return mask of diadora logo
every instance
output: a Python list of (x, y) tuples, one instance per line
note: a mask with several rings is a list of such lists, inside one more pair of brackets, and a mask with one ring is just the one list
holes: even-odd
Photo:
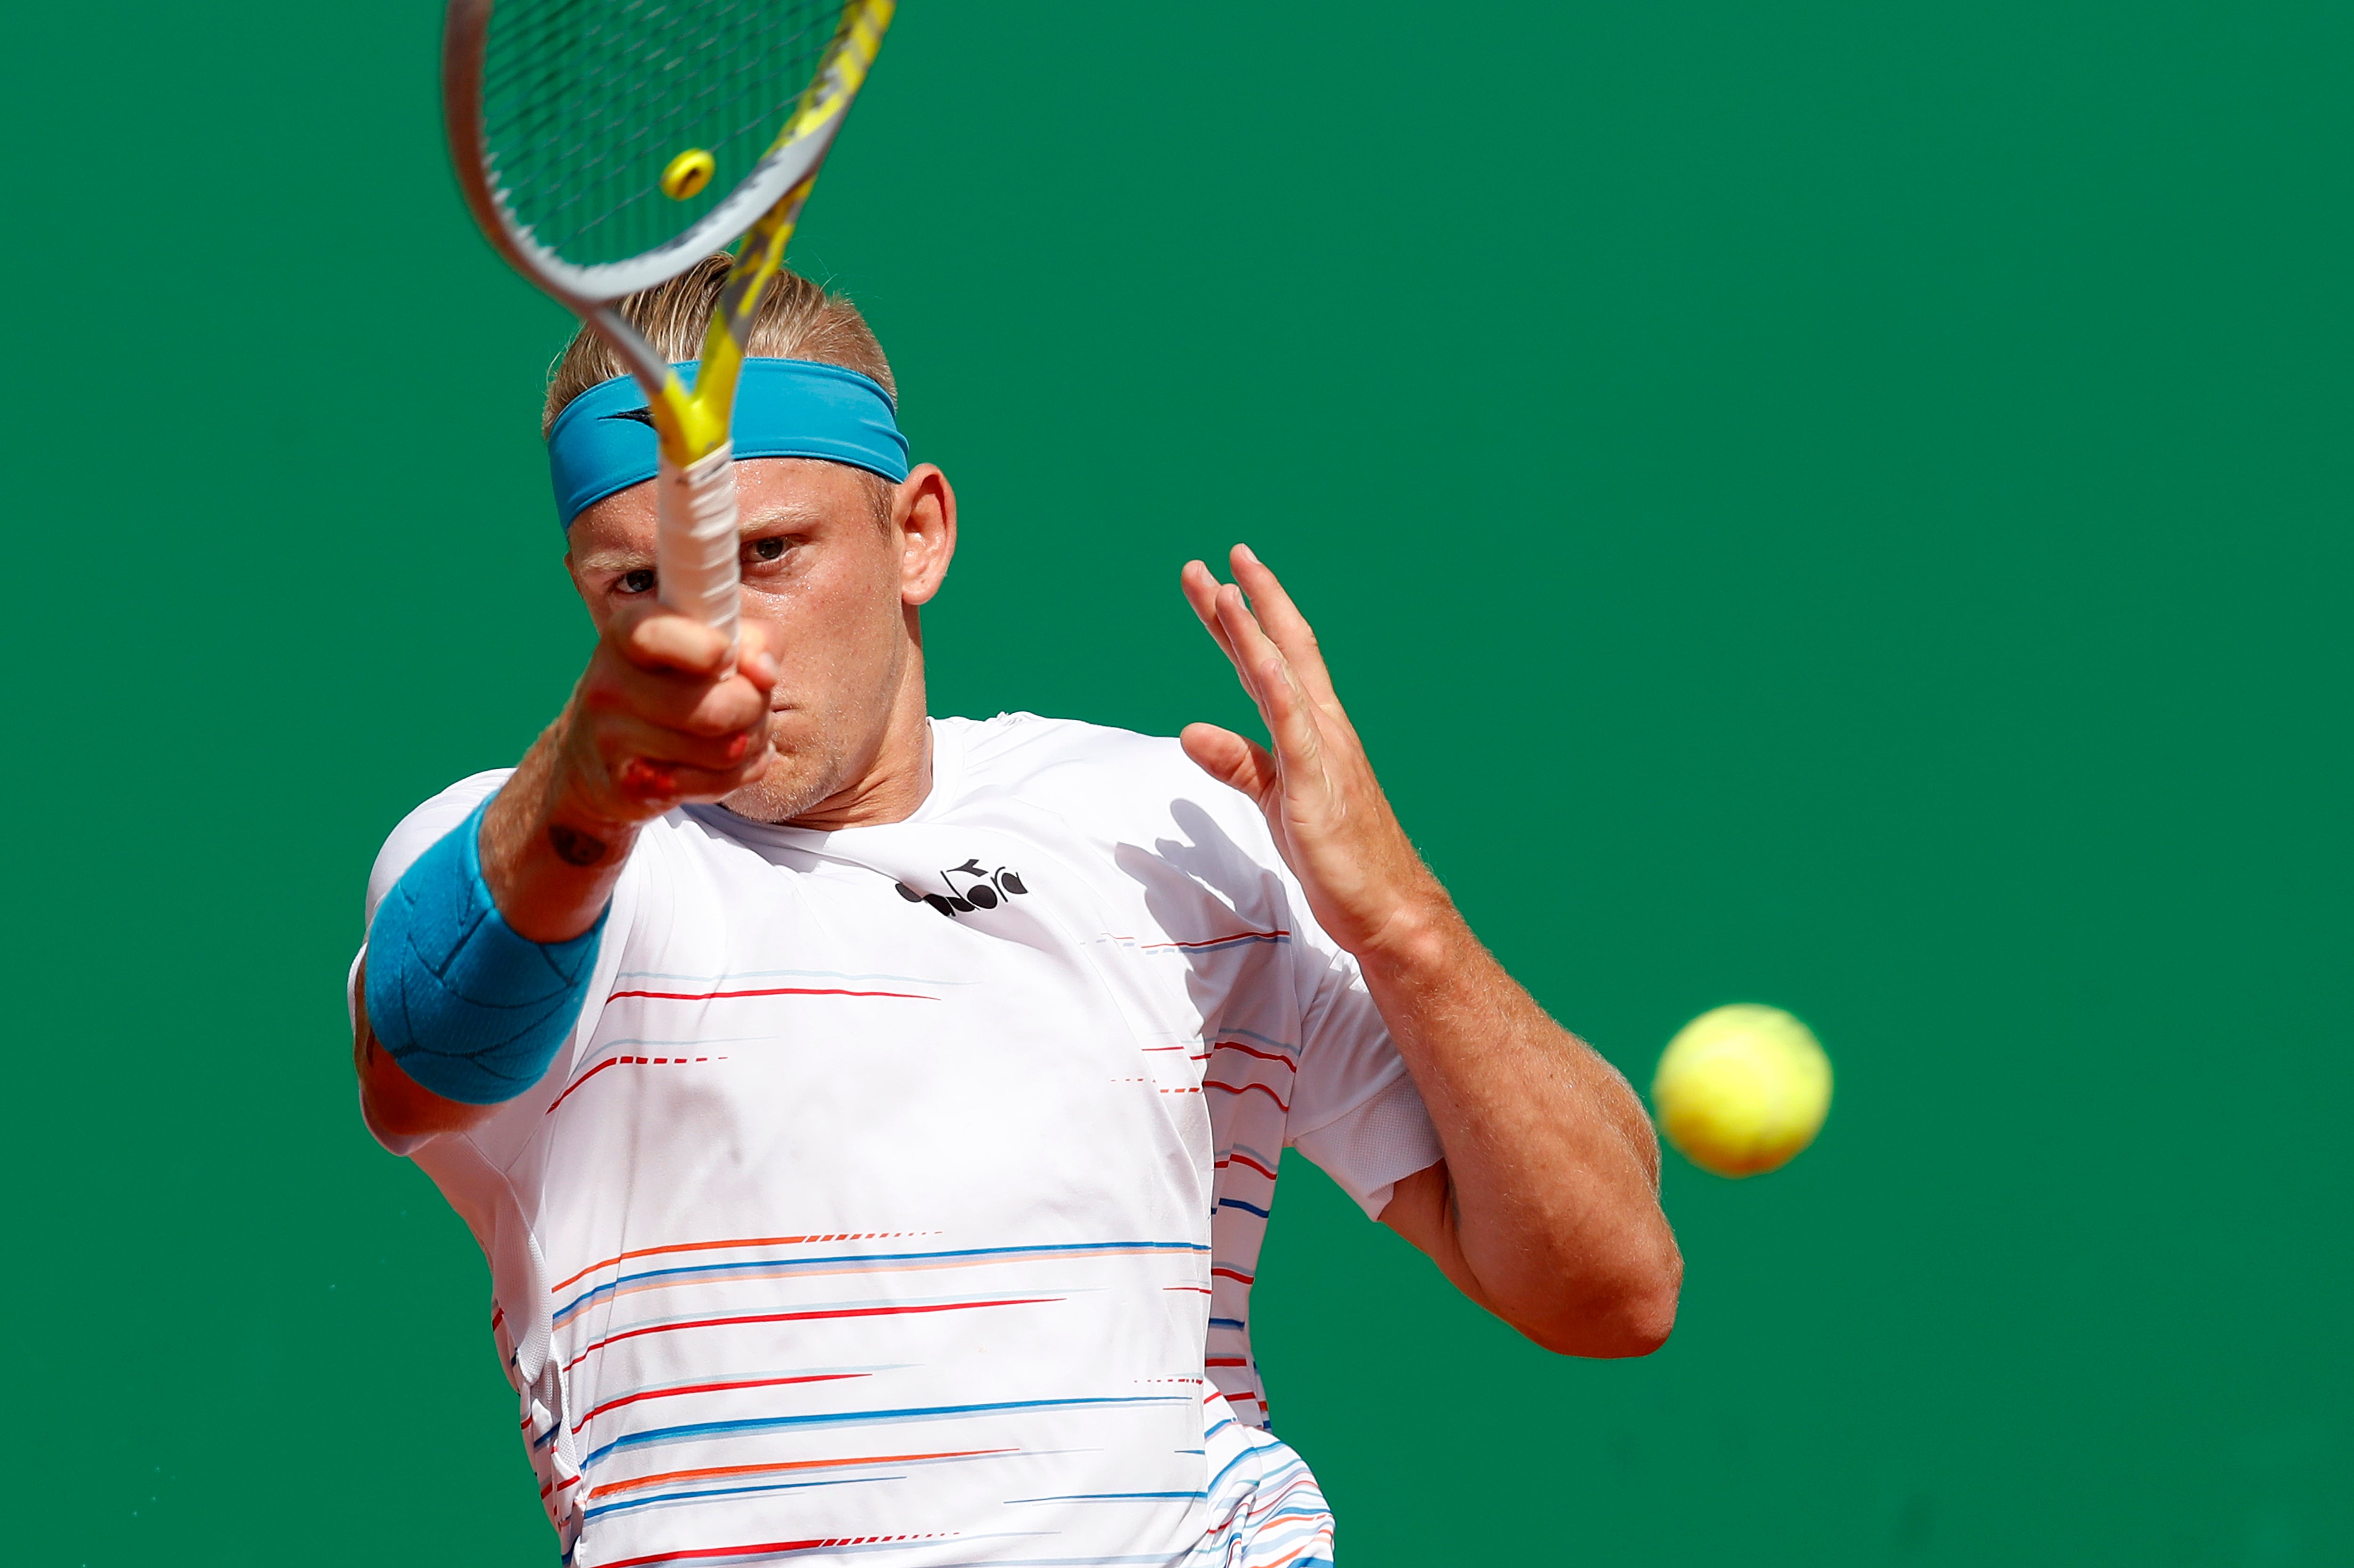
[(1025, 895), (1028, 891), (1021, 877), (1011, 869), (1001, 867), (993, 872), (984, 870), (977, 860), (970, 859), (961, 865), (940, 872), (948, 894), (924, 893), (903, 883), (895, 883), (896, 889), (905, 900), (928, 904), (944, 916), (954, 918), (958, 914), (993, 908), (1009, 897)]

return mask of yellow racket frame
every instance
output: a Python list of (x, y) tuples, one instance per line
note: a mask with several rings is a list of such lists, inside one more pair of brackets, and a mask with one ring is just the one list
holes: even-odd
[[(577, 314), (613, 348), (644, 392), (663, 463), (657, 480), (656, 564), (664, 604), (737, 638), (736, 492), (727, 451), (737, 383), (760, 296), (781, 266), (797, 221), (847, 111), (864, 84), (896, 10), (896, 0), (846, 0), (812, 80), (749, 175), (685, 230), (642, 255), (610, 263), (575, 264), (548, 248), (510, 210), (491, 167), (481, 115), (483, 60), (494, 0), (448, 0), (443, 41), (444, 119), (459, 184), (485, 236), (520, 271)], [(620, 301), (678, 276), (722, 246), (730, 246), (730, 270), (709, 322), (693, 388), (620, 313)]]
[[(708, 456), (727, 441), (737, 386), (760, 292), (780, 269), (799, 217), (818, 175), (814, 169), (764, 214), (734, 247), (731, 271), (707, 327), (695, 385), (692, 389), (668, 363), (660, 361), (660, 383), (647, 386), (650, 414), (664, 453), (681, 468)], [(843, 113), (863, 86), (896, 12), (896, 0), (855, 0), (845, 10), (832, 48), (832, 69), (821, 70), (772, 146), (773, 151), (839, 122)], [(650, 382), (652, 369), (634, 345), (627, 345), (640, 382)]]

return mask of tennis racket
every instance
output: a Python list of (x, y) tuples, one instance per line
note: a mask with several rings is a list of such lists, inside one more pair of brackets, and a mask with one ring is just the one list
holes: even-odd
[[(662, 602), (736, 639), (738, 609), (737, 506), (728, 443), (738, 371), (760, 293), (776, 272), (820, 168), (866, 77), (896, 7), (893, 0), (449, 0), (443, 46), (444, 116), (451, 154), (467, 203), (490, 241), (517, 270), (607, 339), (645, 392), (659, 446), (657, 574)], [(693, 389), (615, 306), (733, 245), (731, 270), (709, 322)]]

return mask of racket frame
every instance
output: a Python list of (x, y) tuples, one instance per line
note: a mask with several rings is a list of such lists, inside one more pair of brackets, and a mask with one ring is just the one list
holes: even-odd
[[(462, 196), (485, 236), (512, 266), (607, 340), (645, 393), (661, 454), (657, 572), (664, 602), (736, 637), (736, 505), (727, 452), (736, 387), (759, 297), (779, 269), (817, 174), (869, 72), (896, 9), (896, 0), (848, 0), (812, 79), (770, 147), (733, 190), (678, 236), (632, 259), (585, 266), (567, 261), (517, 220), (495, 187), (482, 116), (483, 61), (495, 0), (448, 0), (442, 41), (443, 123)], [(694, 388), (615, 308), (624, 297), (674, 278), (713, 252), (733, 245), (732, 268), (708, 323)]]

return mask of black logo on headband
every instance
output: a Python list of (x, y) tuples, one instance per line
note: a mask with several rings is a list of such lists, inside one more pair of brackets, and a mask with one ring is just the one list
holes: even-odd
[(970, 859), (960, 866), (940, 872), (948, 894), (924, 893), (903, 883), (895, 883), (896, 891), (908, 902), (928, 904), (944, 916), (953, 918), (960, 914), (994, 908), (1010, 897), (1026, 895), (1029, 891), (1018, 873), (1002, 866), (992, 873), (984, 870), (977, 860)]

